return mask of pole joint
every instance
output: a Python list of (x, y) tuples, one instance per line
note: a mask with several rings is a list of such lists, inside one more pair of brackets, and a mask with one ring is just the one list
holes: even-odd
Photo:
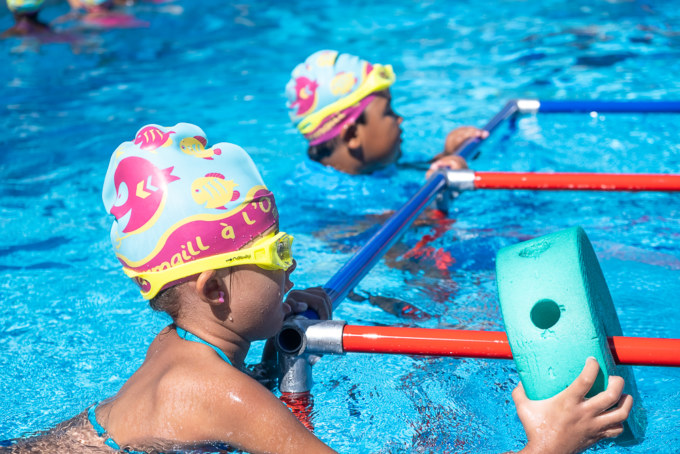
[(276, 348), (278, 352), (280, 372), (279, 386), (280, 392), (297, 393), (310, 391), (313, 383), (311, 367), (319, 360), (321, 354), (344, 354), (342, 343), (343, 330), (346, 322), (338, 320), (310, 320), (303, 317), (291, 317), (285, 324), (275, 339)]
[(464, 191), (475, 189), (474, 181), (475, 179), (475, 174), (473, 170), (469, 169), (461, 169), (457, 170), (447, 169), (440, 169), (438, 172), (442, 174), (446, 177), (446, 188), (437, 195), (436, 202), (437, 209), (444, 212), (448, 212), (448, 207), (449, 201), (456, 198)]

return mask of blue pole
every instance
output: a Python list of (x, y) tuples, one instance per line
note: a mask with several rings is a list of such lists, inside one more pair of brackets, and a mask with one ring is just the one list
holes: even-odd
[[(413, 221), (441, 190), (447, 186), (446, 177), (441, 174), (436, 174), (428, 180), (425, 184), (399, 211), (395, 213), (367, 243), (339, 270), (329, 279), (324, 288), (331, 298), (334, 310), (346, 296), (394, 243), (398, 238), (400, 233), (410, 225)], [(516, 113), (518, 109), (516, 101), (511, 100), (483, 128), (491, 133), (504, 121)], [(459, 154), (465, 159), (481, 144), (481, 139), (473, 139), (464, 144)]]
[(337, 271), (327, 282), (323, 289), (330, 295), (334, 310), (346, 296), (394, 243), (398, 239), (401, 232), (406, 229), (441, 190), (445, 188), (447, 184), (446, 178), (443, 174), (439, 173), (431, 177), (419, 191), (398, 211), (388, 219), (378, 232)]
[[(515, 100), (511, 100), (482, 128), (491, 134), (503, 121), (515, 114), (518, 110), (517, 103)], [(482, 141), (481, 139), (475, 138), (467, 141), (462, 147), (458, 154), (463, 158), (468, 159), (472, 152), (478, 148)]]
[(599, 101), (595, 100), (575, 101), (570, 101), (566, 100), (562, 101), (549, 100), (545, 101), (541, 100), (540, 103), (539, 112), (544, 113), (594, 112), (627, 113), (676, 113), (680, 112), (680, 101)]

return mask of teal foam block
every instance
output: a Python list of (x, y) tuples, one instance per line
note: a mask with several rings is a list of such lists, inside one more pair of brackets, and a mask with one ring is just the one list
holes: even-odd
[(601, 369), (588, 398), (606, 389), (609, 375), (623, 376), (625, 382), (624, 392), (633, 396), (635, 403), (627, 422), (625, 432), (615, 440), (620, 443), (637, 443), (643, 438), (646, 421), (631, 366), (616, 366), (609, 348), (607, 337), (623, 335), (606, 282), (591, 244), (582, 228), (575, 227), (504, 248), (498, 252), (496, 264), (497, 282), (501, 309), (515, 364), (528, 397), (533, 400), (550, 398), (563, 390), (581, 373), (588, 356), (596, 357)]

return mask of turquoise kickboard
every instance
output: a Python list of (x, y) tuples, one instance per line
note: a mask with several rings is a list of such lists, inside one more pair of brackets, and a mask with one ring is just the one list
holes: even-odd
[(627, 421), (625, 432), (615, 440), (620, 443), (639, 442), (645, 433), (646, 421), (631, 366), (616, 366), (608, 344), (607, 337), (623, 335), (603, 273), (591, 244), (582, 227), (575, 227), (501, 249), (496, 260), (497, 283), (502, 314), (515, 363), (527, 396), (534, 400), (550, 398), (563, 390), (579, 375), (588, 356), (596, 357), (601, 370), (588, 398), (606, 389), (609, 375), (623, 376), (625, 382), (624, 392), (633, 396), (635, 404)]

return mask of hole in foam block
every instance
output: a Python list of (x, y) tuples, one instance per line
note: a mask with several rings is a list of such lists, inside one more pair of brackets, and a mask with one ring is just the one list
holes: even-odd
[(549, 329), (557, 323), (561, 315), (560, 307), (553, 301), (549, 299), (541, 299), (531, 308), (530, 317), (533, 324), (540, 329)]
[(534, 243), (526, 247), (519, 251), (518, 256), (525, 258), (537, 258), (551, 247), (552, 243), (550, 241), (542, 240)]

